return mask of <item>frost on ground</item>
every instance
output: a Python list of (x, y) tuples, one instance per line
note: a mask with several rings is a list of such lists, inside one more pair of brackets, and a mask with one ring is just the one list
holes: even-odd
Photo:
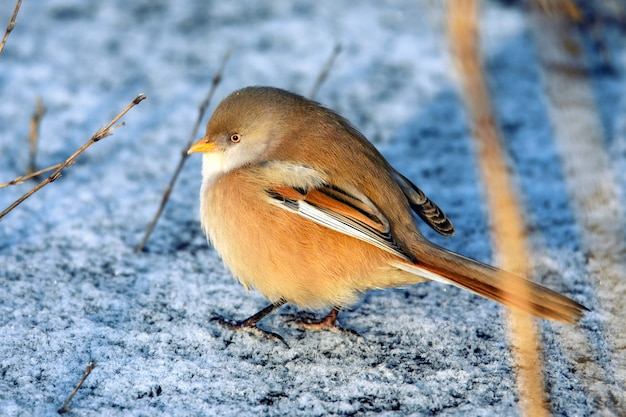
[[(433, 283), (365, 294), (359, 303), (341, 313), (340, 322), (362, 335), (304, 332), (290, 325), (283, 314), (296, 312), (290, 306), (262, 322), (265, 327), (283, 335), (292, 348), (223, 329), (210, 320), (214, 312), (235, 318), (245, 318), (267, 304), (259, 293), (247, 293), (229, 274), (206, 242), (198, 220), (200, 158), (190, 158), (144, 254), (133, 252), (156, 209), (197, 115), (197, 110), (227, 49), (234, 51), (212, 106), (232, 90), (248, 85), (274, 85), (307, 95), (337, 41), (343, 49), (316, 99), (347, 117), (381, 149), (393, 165), (423, 188), (453, 219), (458, 233), (448, 241), (423, 232), (448, 248), (483, 261), (492, 261), (488, 222), (473, 146), (445, 38), (445, 10), (437, 1), (387, 1), (312, 3), (305, 1), (220, 2), (188, 1), (85, 2), (78, 0), (52, 0), (44, 3), (24, 2), (0, 62), (0, 183), (21, 175), (28, 161), (28, 123), (39, 94), (47, 109), (42, 122), (38, 166), (48, 166), (64, 160), (141, 91), (149, 97), (125, 117), (126, 124), (88, 151), (57, 180), (8, 215), (0, 225), (0, 415), (55, 415), (91, 360), (98, 364), (70, 405), (75, 415), (382, 415), (518, 416), (515, 376), (501, 307), (467, 292)], [(612, 375), (611, 340), (592, 284), (550, 125), (536, 56), (522, 10), (496, 2), (483, 2), (485, 64), (513, 173), (522, 192), (535, 256), (536, 278), (593, 309), (577, 327), (541, 322), (547, 396), (555, 415), (591, 415), (598, 410), (616, 413), (602, 401), (622, 394)], [(613, 28), (605, 39), (616, 69), (612, 72), (595, 71), (594, 81), (616, 178), (624, 202), (625, 126), (623, 60), (624, 32)], [(8, 206), (34, 183), (0, 189), (0, 209)], [(584, 360), (596, 362), (597, 374), (577, 372)], [(582, 354), (571, 340), (587, 340), (591, 350)], [(7, 22), (14, 5), (3, 4), (0, 22)]]

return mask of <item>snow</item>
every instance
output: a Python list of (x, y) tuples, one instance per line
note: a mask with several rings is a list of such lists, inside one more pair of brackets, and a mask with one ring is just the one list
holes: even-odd
[[(210, 321), (214, 314), (243, 319), (267, 305), (260, 293), (248, 292), (236, 282), (207, 243), (199, 222), (200, 157), (190, 157), (145, 252), (134, 251), (155, 211), (188, 137), (213, 75), (227, 50), (233, 53), (204, 121), (222, 96), (247, 85), (273, 85), (307, 95), (336, 43), (343, 48), (316, 99), (347, 117), (383, 151), (393, 165), (419, 185), (452, 219), (458, 232), (453, 239), (440, 238), (424, 228), (425, 235), (448, 248), (483, 261), (493, 260), (487, 212), (473, 145), (446, 39), (444, 2), (399, 0), (314, 2), (298, 1), (216, 2), (151, 0), (90, 2), (79, 0), (24, 1), (0, 62), (0, 183), (22, 175), (28, 160), (27, 130), (38, 94), (46, 107), (37, 162), (42, 167), (61, 162), (141, 92), (149, 97), (125, 116), (125, 125), (87, 151), (60, 177), (0, 221), (0, 416), (55, 415), (91, 360), (98, 364), (72, 402), (72, 415), (221, 415), (377, 415), (518, 416), (515, 371), (500, 306), (458, 289), (431, 283), (400, 289), (373, 291), (339, 315), (340, 322), (361, 336), (330, 332), (305, 332), (289, 324), (284, 314), (297, 312), (291, 305), (262, 321), (263, 326), (284, 336), (291, 348), (243, 333), (234, 333)], [(597, 309), (596, 290), (587, 275), (586, 259), (551, 130), (537, 61), (522, 9), (497, 2), (482, 2), (483, 47), (496, 113), (507, 140), (506, 147), (528, 219), (538, 280)], [(541, 322), (547, 395), (554, 414), (587, 416), (611, 408), (597, 400), (622, 395), (611, 378), (611, 346), (601, 310), (590, 313), (577, 327)], [(607, 45), (618, 69), (614, 74), (594, 73), (616, 179), (624, 203), (626, 150), (624, 100), (623, 51), (624, 31), (613, 28)], [(0, 189), (0, 209), (5, 208), (35, 183)], [(577, 372), (588, 353), (604, 374)], [(3, 2), (0, 23), (8, 21), (14, 2)], [(587, 340), (592, 352), (577, 351), (576, 340)]]

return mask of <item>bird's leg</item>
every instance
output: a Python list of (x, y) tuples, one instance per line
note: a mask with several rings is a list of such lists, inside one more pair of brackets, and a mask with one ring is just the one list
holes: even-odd
[(283, 337), (279, 334), (261, 329), (257, 325), (258, 322), (271, 313), (286, 303), (283, 299), (277, 303), (273, 303), (246, 319), (239, 321), (232, 321), (218, 315), (213, 317), (212, 320), (234, 331), (246, 331), (267, 339), (274, 339), (278, 340), (289, 347)]
[(345, 332), (357, 335), (359, 334), (355, 331), (341, 327), (337, 322), (337, 318), (340, 310), (340, 308), (334, 307), (328, 315), (321, 319), (317, 319), (308, 317), (296, 316), (292, 317), (289, 321), (307, 330), (324, 330)]

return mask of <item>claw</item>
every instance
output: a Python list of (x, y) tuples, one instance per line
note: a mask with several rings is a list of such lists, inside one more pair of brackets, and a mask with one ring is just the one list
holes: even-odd
[(280, 334), (262, 329), (257, 326), (256, 322), (249, 319), (247, 319), (240, 321), (232, 321), (218, 315), (216, 315), (210, 319), (217, 322), (221, 325), (233, 331), (245, 331), (258, 337), (270, 340), (276, 340), (282, 343), (288, 348), (291, 348)]

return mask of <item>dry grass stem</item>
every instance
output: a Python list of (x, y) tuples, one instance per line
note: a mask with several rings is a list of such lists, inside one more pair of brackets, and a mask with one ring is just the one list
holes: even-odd
[(341, 51), (342, 47), (340, 43), (337, 43), (334, 47), (326, 63), (319, 74), (310, 92), (308, 97), (313, 101), (323, 83), (328, 77), (330, 71), (337, 57)]
[(583, 40), (578, 29), (567, 15), (548, 15), (534, 7), (529, 16), (530, 27), (534, 38), (546, 95), (548, 112), (570, 198), (570, 203), (577, 222), (580, 242), (586, 257), (587, 279), (594, 290), (593, 297), (606, 332), (605, 359), (579, 361), (581, 357), (597, 357), (599, 350), (595, 341), (589, 340), (589, 333), (580, 331), (568, 335), (567, 341), (575, 374), (586, 380), (597, 381), (587, 388), (592, 403), (597, 404), (596, 415), (626, 415), (626, 391), (623, 386), (626, 379), (626, 307), (624, 300), (626, 289), (626, 244), (624, 237), (626, 222), (620, 196), (620, 185), (612, 156), (607, 148), (612, 138), (604, 137), (609, 133), (604, 129), (597, 102), (598, 97), (591, 74), (587, 70), (589, 66), (587, 54), (572, 52), (583, 49)]
[(63, 404), (62, 407), (57, 410), (58, 414), (62, 414), (70, 411), (69, 404), (73, 398), (85, 381), (91, 372), (97, 365), (95, 361), (89, 361), (83, 375), (77, 384), (74, 389)]
[(212, 83), (209, 91), (206, 97), (199, 107), (198, 116), (192, 130), (188, 141), (181, 153), (181, 157), (177, 166), (163, 195), (158, 209), (153, 219), (149, 225), (140, 243), (135, 250), (139, 252), (143, 251), (168, 201), (174, 186), (188, 156), (187, 151), (192, 145), (205, 113), (217, 87), (221, 81), (224, 69), (231, 55), (230, 49), (225, 54), (219, 68), (214, 75), (212, 79)]
[(41, 169), (19, 177), (12, 180), (4, 183), (0, 183), (0, 188), (4, 188), (10, 186), (20, 184), (29, 179), (34, 178), (46, 172), (59, 168), (63, 164), (61, 163), (52, 166)]
[(578, 21), (582, 20), (583, 16), (582, 12), (573, 0), (529, 0), (532, 6), (540, 9), (543, 14), (550, 16), (567, 16), (574, 21)]
[(111, 135), (113, 131), (121, 125), (115, 125), (129, 110), (146, 98), (144, 94), (139, 94), (131, 103), (108, 123), (105, 127), (100, 129), (93, 135), (89, 141), (76, 151), (65, 161), (59, 165), (53, 173), (47, 178), (42, 181), (36, 186), (29, 191), (0, 213), (0, 222), (4, 217), (4, 216), (14, 209), (23, 202), (46, 185), (56, 180), (62, 174), (62, 170), (74, 162), (76, 158), (88, 148), (95, 143), (106, 137)]
[[(523, 218), (516, 196), (515, 188), (509, 177), (501, 144), (500, 133), (495, 123), (488, 92), (482, 69), (478, 39), (478, 16), (479, 2), (475, 0), (456, 0), (449, 3), (448, 19), (448, 28), (451, 45), (463, 88), (463, 95), (473, 128), (486, 195), (490, 209), (495, 249), (500, 255), (502, 268), (524, 276), (531, 272), (526, 262), (531, 258), (527, 244), (527, 238)], [(520, 397), (520, 413), (525, 416), (548, 416), (548, 411), (544, 392), (542, 366), (535, 324), (527, 313), (509, 312), (507, 323), (511, 337), (513, 356), (517, 364), (517, 385)], [(512, 283), (516, 287), (510, 289), (512, 293), (520, 294), (520, 299), (529, 299), (527, 285)]]
[(36, 171), (37, 171), (36, 164), (36, 157), (38, 148), (40, 125), (46, 110), (42, 102), (41, 96), (36, 96), (36, 109), (31, 118), (28, 140), (30, 145), (29, 152), (29, 163), (26, 171), (29, 175)]
[(0, 53), (2, 53), (9, 36), (15, 25), (18, 12), (21, 5), (22, 0), (18, 0), (15, 7), (14, 11), (10, 19), (4, 35), (2, 40), (0, 44)]

